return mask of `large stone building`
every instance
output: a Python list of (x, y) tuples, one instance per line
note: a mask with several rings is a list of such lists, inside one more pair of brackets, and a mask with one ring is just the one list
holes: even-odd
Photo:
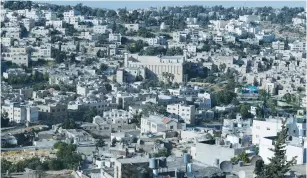
[(131, 54), (125, 53), (125, 63), (124, 63), (126, 68), (142, 68), (142, 67), (146, 68), (146, 76), (153, 79), (165, 80), (166, 76), (165, 74), (171, 74), (167, 76), (172, 76), (168, 79), (174, 82), (181, 83), (182, 83), (184, 79), (184, 64), (187, 58), (187, 52), (188, 51), (184, 50), (184, 56), (140, 56), (136, 54)]

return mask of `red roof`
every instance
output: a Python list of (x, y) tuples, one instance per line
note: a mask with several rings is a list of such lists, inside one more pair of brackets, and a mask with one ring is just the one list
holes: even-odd
[(170, 119), (166, 118), (164, 118), (162, 122), (166, 124), (170, 122)]

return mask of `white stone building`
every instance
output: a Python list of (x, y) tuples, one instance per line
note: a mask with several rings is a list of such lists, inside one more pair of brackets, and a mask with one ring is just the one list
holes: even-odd
[(154, 133), (163, 132), (169, 130), (174, 130), (185, 129), (185, 124), (179, 123), (177, 120), (169, 118), (162, 116), (157, 116), (151, 115), (148, 117), (142, 117), (141, 122), (141, 133)]
[(170, 104), (172, 105), (167, 105), (167, 112), (172, 114), (173, 116), (179, 120), (185, 120), (183, 121), (187, 124), (194, 124), (195, 122), (195, 106), (193, 105), (175, 104)]
[(8, 118), (10, 121), (11, 122), (21, 123), (32, 122), (36, 122), (38, 119), (38, 108), (35, 106), (26, 105), (22, 105), (17, 103), (12, 103), (8, 105), (2, 105), (1, 107), (1, 111), (2, 113), (6, 113), (8, 114)]
[(157, 78), (161, 80), (164, 78), (163, 74), (168, 73), (172, 74), (174, 78), (171, 81), (179, 83), (182, 83), (183, 81), (184, 70), (183, 69), (185, 61), (187, 57), (186, 50), (184, 56), (164, 56), (160, 57), (156, 56), (140, 56), (136, 54), (132, 54), (129, 56), (126, 52), (125, 57), (125, 61), (124, 63), (125, 67), (134, 67), (138, 68), (140, 67), (144, 67), (147, 69), (148, 77), (153, 78)]

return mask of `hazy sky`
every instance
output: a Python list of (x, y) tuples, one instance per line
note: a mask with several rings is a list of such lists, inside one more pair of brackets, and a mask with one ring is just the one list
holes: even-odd
[[(71, 5), (73, 6), (79, 3), (81, 3), (86, 6), (103, 8), (112, 9), (124, 8), (127, 7), (127, 9), (140, 8), (145, 8), (153, 6), (171, 6), (194, 5), (213, 6), (217, 5), (221, 5), (225, 7), (233, 7), (231, 6), (238, 7), (242, 6), (249, 7), (256, 7), (271, 6), (276, 8), (285, 7), (283, 6), (292, 7), (305, 7), (306, 3), (305, 1), (247, 1), (249, 0), (243, 1), (228, 2), (226, 1), (176, 1), (178, 2), (172, 1), (152, 1), (147, 0), (143, 1), (53, 1), (52, 4), (65, 5)], [(48, 2), (47, 0), (47, 3), (51, 3), (50, 1)]]

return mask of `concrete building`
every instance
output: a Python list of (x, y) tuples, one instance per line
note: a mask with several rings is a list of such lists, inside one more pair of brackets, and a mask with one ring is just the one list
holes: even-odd
[(87, 143), (91, 143), (95, 141), (95, 140), (90, 134), (85, 131), (81, 129), (62, 129), (58, 132), (63, 133), (64, 133), (67, 138), (73, 140), (73, 143), (79, 145), (77, 144)]
[(34, 106), (26, 105), (22, 105), (18, 103), (12, 103), (8, 105), (2, 105), (1, 108), (1, 112), (3, 113), (7, 113), (9, 118), (10, 122), (22, 123), (31, 122), (36, 122), (38, 119), (38, 108)]
[(213, 40), (217, 43), (222, 43), (223, 42), (223, 38), (222, 35), (218, 34), (217, 34), (213, 36)]
[(217, 139), (215, 140), (210, 140), (198, 142), (197, 141), (196, 146), (191, 147), (191, 154), (192, 158), (198, 161), (207, 165), (220, 167), (219, 166), (219, 164), (224, 161), (230, 161), (231, 159), (232, 158), (241, 153), (251, 149), (251, 146), (246, 147), (242, 147), (240, 143), (233, 143), (225, 141), (226, 142), (219, 140), (221, 139)]
[(118, 159), (114, 161), (114, 178), (124, 178), (137, 177), (137, 168), (141, 167), (148, 168), (149, 164), (148, 158), (144, 157), (134, 157), (132, 158)]
[(105, 34), (107, 30), (107, 26), (99, 25), (93, 27), (93, 32), (99, 34)]
[(173, 41), (178, 43), (181, 42), (185, 42), (188, 36), (189, 35), (185, 32), (173, 32), (172, 37), (173, 37)]
[[(278, 118), (276, 119), (268, 119), (264, 121), (254, 120), (252, 130), (253, 138), (252, 140), (253, 144), (258, 145), (261, 143), (262, 138), (269, 137), (277, 136), (277, 133), (281, 131), (282, 121), (285, 118)], [(286, 125), (288, 129), (288, 134), (293, 137), (306, 137), (306, 118), (292, 117), (287, 119), (287, 123)]]
[(95, 116), (92, 123), (86, 123), (81, 125), (81, 128), (88, 131), (94, 131), (105, 132), (109, 134), (112, 131), (116, 132), (117, 131), (128, 129), (133, 129), (136, 127), (132, 124), (130, 124), (130, 119), (129, 119), (125, 117), (107, 117)]
[(46, 24), (46, 26), (53, 26), (55, 28), (62, 28), (63, 24), (63, 21), (61, 20), (50, 20), (52, 21), (47, 21)]
[(140, 56), (136, 54), (132, 54), (129, 56), (126, 52), (125, 55), (125, 60), (124, 65), (129, 68), (131, 67), (138, 68), (142, 67), (146, 68), (146, 74), (149, 78), (162, 80), (165, 79), (164, 73), (168, 73), (172, 75), (173, 75), (171, 79), (172, 82), (182, 83), (184, 78), (183, 79), (184, 71), (184, 64), (187, 57), (186, 50), (184, 56), (160, 56), (162, 57), (156, 56)]
[(176, 120), (162, 116), (149, 115), (151, 116), (146, 117), (142, 117), (141, 122), (141, 133), (149, 133), (147, 132), (153, 133), (164, 132), (168, 130), (177, 130), (181, 129), (185, 130), (185, 125), (184, 123), (180, 123)]
[(55, 103), (53, 104), (45, 104), (37, 105), (39, 113), (39, 119), (45, 121), (49, 123), (53, 123), (53, 124), (57, 123), (61, 123), (62, 122), (66, 119), (68, 115), (67, 106), (66, 104), (61, 104)]
[(19, 78), (26, 77), (27, 75), (27, 74), (24, 69), (20, 68), (17, 68), (13, 69), (9, 69), (5, 71), (7, 72), (3, 72), (3, 78), (6, 79), (10, 79), (12, 77), (21, 77)]
[(150, 46), (162, 45), (166, 45), (167, 41), (163, 36), (158, 36), (160, 37), (150, 38), (146, 38), (145, 40), (148, 44)]
[(122, 36), (121, 34), (115, 34), (111, 33), (110, 35), (109, 33), (109, 42), (115, 42), (115, 43), (120, 45), (121, 44), (121, 40)]
[(106, 118), (116, 119), (119, 118), (127, 119), (127, 120), (132, 118), (132, 116), (130, 112), (125, 110), (113, 109), (112, 110), (106, 111), (103, 113), (103, 117)]
[(249, 22), (256, 21), (260, 21), (260, 16), (254, 15), (242, 15), (244, 16), (239, 16), (239, 20), (242, 21), (249, 23)]
[(290, 44), (289, 45), (291, 51), (295, 51), (302, 52), (306, 50), (306, 42), (296, 41)]
[[(290, 139), (292, 140), (287, 140), (285, 149), (286, 151), (286, 157), (287, 161), (293, 160), (292, 159), (293, 157), (297, 157), (296, 160), (296, 164), (300, 165), (302, 164), (306, 164), (306, 159), (307, 155), (306, 148), (307, 148), (306, 139), (294, 137)], [(274, 156), (274, 152), (269, 149), (274, 149), (274, 142), (276, 141), (277, 137), (278, 136), (269, 136), (271, 137), (266, 137), (262, 138), (260, 143), (259, 146), (259, 155), (263, 160), (265, 164), (269, 164), (270, 162), (269, 158), (273, 157)]]
[(140, 30), (138, 29), (143, 25), (137, 24), (124, 24), (124, 27), (128, 29), (127, 30), (131, 32), (136, 31)]
[(146, 79), (146, 72), (145, 68), (141, 67), (137, 68), (133, 67), (128, 67), (130, 68), (126, 68), (118, 69), (116, 73), (116, 81), (119, 83), (131, 83), (136, 81), (140, 81), (141, 80)]
[(278, 41), (274, 42), (272, 42), (272, 48), (275, 50), (284, 50), (285, 49), (285, 45), (284, 42)]
[(50, 12), (45, 12), (45, 16), (46, 20), (50, 21), (51, 20), (55, 20), (57, 17), (55, 12), (49, 11)]
[(175, 104), (170, 104), (172, 105), (167, 105), (167, 112), (173, 114), (173, 117), (177, 118), (179, 120), (183, 120), (186, 124), (190, 124), (194, 125), (195, 123), (195, 106), (193, 105)]

